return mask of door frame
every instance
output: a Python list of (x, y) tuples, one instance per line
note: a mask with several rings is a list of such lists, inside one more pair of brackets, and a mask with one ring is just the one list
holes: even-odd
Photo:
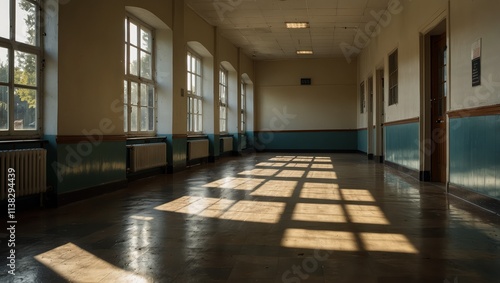
[(374, 106), (374, 94), (375, 96), (374, 87), (374, 82), (373, 80), (374, 76), (370, 74), (365, 84), (366, 95), (365, 96), (366, 105), (367, 121), (367, 134), (368, 150), (367, 148), (368, 154), (368, 159), (373, 161), (375, 153), (375, 148), (374, 146), (375, 142), (373, 137), (375, 129), (374, 128), (375, 122), (373, 118), (373, 114), (375, 110), (373, 106)]
[[(451, 57), (449, 15), (448, 14), (449, 8), (443, 10), (420, 31), (420, 87), (421, 91), (420, 96), (420, 136), (419, 140), (420, 154), (420, 180), (430, 182), (431, 176), (432, 154), (434, 150), (434, 146), (432, 140), (431, 101), (431, 37), (441, 26), (444, 22), (446, 35), (446, 42), (448, 49), (447, 65), (448, 79), (447, 83), (448, 93), (446, 101), (446, 112), (449, 112), (451, 94), (450, 81), (450, 59)], [(446, 124), (448, 125), (446, 131), (446, 152), (445, 154), (447, 162), (446, 171), (446, 179), (445, 183), (447, 188), (449, 183), (449, 118), (446, 114)]]
[(376, 136), (375, 137), (376, 142), (375, 153), (375, 160), (380, 163), (384, 163), (385, 147), (384, 131), (385, 115), (385, 84), (385, 72), (384, 66), (382, 63), (381, 66), (376, 69), (374, 79), (374, 91), (375, 101), (374, 99), (376, 113), (374, 126), (375, 125)]

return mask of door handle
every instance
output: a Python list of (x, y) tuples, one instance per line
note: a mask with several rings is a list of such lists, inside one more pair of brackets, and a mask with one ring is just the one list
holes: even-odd
[(444, 123), (444, 120), (439, 119), (435, 122), (438, 123)]

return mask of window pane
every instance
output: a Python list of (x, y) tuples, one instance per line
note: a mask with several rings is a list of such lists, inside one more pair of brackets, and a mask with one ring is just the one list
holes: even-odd
[(131, 85), (131, 104), (134, 105), (138, 105), (139, 99), (139, 87), (138, 83), (132, 82)]
[(196, 99), (194, 99), (193, 113), (197, 114), (198, 112), (198, 104)]
[(148, 93), (147, 91), (148, 99), (148, 106), (151, 107), (155, 107), (154, 89), (154, 87), (150, 85), (148, 85)]
[(14, 94), (14, 130), (35, 130), (37, 126), (36, 123), (36, 97), (37, 91), (32, 89), (16, 88)]
[(125, 36), (125, 42), (128, 42), (128, 20), (127, 17), (124, 21), (124, 28), (125, 34), (124, 32)]
[(148, 131), (149, 119), (148, 114), (149, 112), (147, 107), (141, 107), (141, 114), (140, 112), (141, 118), (141, 131)]
[(125, 44), (124, 47), (125, 60), (124, 61), (124, 73), (127, 74), (128, 70), (127, 71), (128, 59), (127, 48), (127, 44)]
[(8, 122), (9, 112), (9, 103), (8, 99), (9, 95), (9, 88), (6, 86), (0, 86), (0, 130), (8, 130), (9, 120)]
[(128, 82), (126, 81), (124, 81), (124, 104), (127, 104), (128, 102)]
[(15, 66), (15, 72), (14, 76), (15, 76), (14, 82), (17, 84), (29, 86), (37, 86), (37, 55), (18, 51), (16, 51), (14, 56)]
[(138, 27), (134, 23), (130, 23), (130, 30), (129, 39), (129, 43), (134, 44), (132, 45), (137, 46), (138, 44), (138, 37), (137, 39), (138, 33)]
[(141, 77), (149, 79), (153, 78), (152, 77), (152, 64), (151, 55), (145, 52), (141, 51)]
[(148, 88), (146, 84), (141, 84), (140, 99), (141, 106), (147, 106), (148, 100)]
[(128, 131), (128, 106), (126, 105), (124, 105), (124, 132), (127, 133)]
[(191, 92), (192, 94), (196, 94), (197, 96), (198, 92), (198, 89), (196, 84), (198, 80), (198, 77), (195, 75), (191, 75)]
[(149, 108), (149, 114), (148, 112), (149, 122), (149, 129), (150, 131), (154, 131), (155, 130), (155, 126), (153, 125), (155, 125), (154, 120), (155, 122), (154, 116), (155, 118), (155, 112), (154, 108)]
[(141, 29), (141, 47), (142, 49), (147, 51), (150, 52), (152, 51), (152, 37), (151, 33), (147, 30), (143, 29)]
[(0, 2), (0, 37), (10, 39), (10, 18), (9, 14), (10, 8), (10, 1), (8, 0), (3, 0), (1, 1)]
[(201, 78), (200, 76), (196, 76), (196, 95), (201, 96), (202, 96), (202, 91), (201, 86), (202, 86), (201, 82)]
[(187, 79), (187, 89), (188, 93), (191, 93), (192, 92), (191, 81), (191, 76), (188, 72)]
[(202, 114), (198, 115), (198, 121), (197, 132), (201, 132), (203, 131), (202, 120), (202, 115), (200, 115)]
[(130, 130), (135, 132), (136, 131), (138, 130), (138, 123), (137, 125), (138, 117), (138, 107), (136, 106), (131, 106), (131, 115), (130, 120), (131, 118), (130, 124), (131, 128)]
[(138, 76), (138, 52), (137, 48), (130, 46), (129, 63), (130, 63), (129, 70), (130, 74)]
[(35, 4), (29, 2), (24, 0), (18, 0), (16, 8), (16, 41), (32, 45), (37, 45), (37, 28), (36, 23), (37, 19), (36, 10), (37, 10)]
[(8, 50), (9, 49), (0, 47), (0, 82), (8, 83), (9, 81), (9, 67)]

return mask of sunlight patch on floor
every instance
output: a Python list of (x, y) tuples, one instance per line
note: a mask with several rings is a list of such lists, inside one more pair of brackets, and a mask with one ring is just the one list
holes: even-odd
[(66, 244), (41, 254), (34, 257), (35, 259), (52, 270), (65, 279), (71, 282), (152, 282), (148, 278), (120, 268), (113, 265), (71, 243)]
[(401, 234), (379, 233), (368, 233), (359, 233), (365, 249), (368, 251), (387, 252), (392, 252), (413, 254), (417, 254), (418, 250), (411, 244), (407, 237)]
[(225, 199), (209, 198), (190, 196), (192, 197), (182, 197), (178, 199), (156, 207), (155, 210), (193, 215), (197, 216), (221, 219), (225, 220), (244, 221), (262, 223), (276, 223), (280, 220), (285, 208), (285, 203), (277, 202), (250, 201), (246, 200), (236, 201)]
[(389, 221), (381, 210), (378, 206), (362, 205), (345, 205), (350, 221), (354, 223), (362, 224), (385, 225), (390, 225)]
[(227, 177), (210, 183), (203, 186), (203, 187), (207, 188), (230, 189), (249, 191), (253, 190), (261, 184), (265, 180), (261, 179), (247, 178), (241, 178)]
[(338, 231), (311, 230), (303, 229), (287, 229), (284, 234), (281, 243), (282, 247), (293, 248), (298, 248), (341, 251), (357, 251), (358, 249), (354, 234), (350, 232)]
[(266, 182), (257, 189), (249, 194), (253, 196), (274, 197), (291, 197), (296, 189), (298, 181), (289, 181), (271, 180)]
[(315, 179), (328, 179), (335, 180), (337, 179), (337, 175), (336, 172), (324, 171), (309, 171), (306, 178)]
[(245, 171), (239, 173), (239, 175), (260, 176), (267, 177), (271, 177), (275, 175), (275, 174), (279, 172), (279, 170), (273, 169), (254, 169)]

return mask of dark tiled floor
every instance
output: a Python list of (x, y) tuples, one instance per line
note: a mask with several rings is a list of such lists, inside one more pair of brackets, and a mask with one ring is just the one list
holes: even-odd
[[(17, 216), (16, 245), (16, 277), (6, 274), (5, 256), (0, 261), (3, 270), (0, 281), (37, 282), (355, 282), (500, 282), (500, 224), (499, 217), (447, 196), (440, 187), (427, 183), (421, 183), (394, 170), (366, 160), (365, 156), (342, 154), (299, 155), (295, 154), (253, 154), (240, 158), (225, 158), (214, 164), (199, 166), (174, 175), (165, 175), (133, 182), (124, 190), (52, 210), (25, 212)], [(7, 255), (6, 237), (4, 233), (0, 249), (1, 255)]]

